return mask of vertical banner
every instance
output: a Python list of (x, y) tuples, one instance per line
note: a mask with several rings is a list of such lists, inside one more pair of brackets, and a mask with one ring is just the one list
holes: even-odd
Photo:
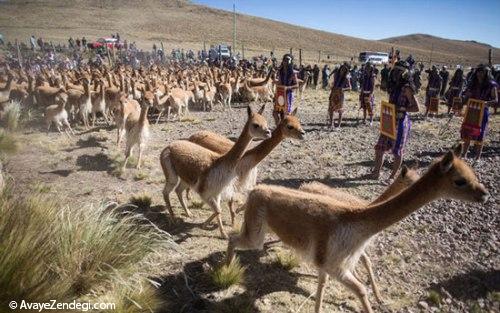
[(396, 112), (395, 105), (386, 101), (381, 101), (380, 128), (380, 133), (394, 140), (396, 139)]

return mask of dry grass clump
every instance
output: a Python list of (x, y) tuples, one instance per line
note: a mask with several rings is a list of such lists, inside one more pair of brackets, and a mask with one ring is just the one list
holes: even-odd
[(245, 267), (242, 266), (237, 258), (234, 258), (229, 265), (225, 264), (219, 267), (212, 271), (211, 275), (212, 281), (214, 285), (220, 288), (225, 289), (233, 285), (243, 283), (244, 277)]
[(292, 252), (283, 250), (279, 250), (276, 254), (275, 261), (276, 264), (280, 267), (288, 271), (290, 271), (300, 265), (300, 261), (298, 257), (294, 254)]
[(130, 198), (129, 203), (136, 206), (140, 209), (142, 210), (150, 208), (152, 203), (152, 198), (149, 194), (145, 193), (140, 194), (134, 195)]
[(21, 112), (21, 110), (20, 103), (16, 101), (9, 102), (2, 113), (2, 123), (6, 129), (10, 131), (14, 131), (18, 129)]
[(159, 255), (164, 255), (171, 252), (175, 245), (166, 234), (144, 222), (137, 216), (120, 216), (102, 206), (81, 208), (60, 205), (56, 199), (34, 193), (25, 199), (20, 199), (7, 189), (0, 196), (0, 276), (0, 307), (5, 307), (9, 301), (48, 302), (51, 298), (62, 302), (75, 300), (82, 301), (99, 302), (103, 299), (111, 299), (120, 308), (119, 312), (150, 312), (160, 305), (151, 281), (147, 278), (157, 274)]
[(11, 154), (15, 153), (18, 149), (19, 147), (17, 142), (13, 135), (1, 129), (0, 130), (0, 154)]

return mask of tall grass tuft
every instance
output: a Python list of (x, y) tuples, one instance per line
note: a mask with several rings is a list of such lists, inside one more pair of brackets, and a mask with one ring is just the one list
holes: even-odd
[(0, 154), (12, 154), (16, 152), (18, 148), (18, 144), (12, 134), (8, 133), (1, 129), (0, 130)]
[(213, 282), (215, 286), (225, 289), (233, 285), (243, 283), (244, 277), (245, 267), (242, 266), (237, 258), (234, 258), (229, 265), (225, 264), (217, 268), (211, 273), (211, 277)]
[(6, 129), (10, 131), (14, 131), (18, 129), (21, 110), (20, 103), (16, 101), (11, 101), (6, 107), (3, 113), (3, 119), (2, 121), (5, 126)]
[(140, 220), (138, 216), (122, 216), (104, 207), (92, 207), (80, 208), (65, 206), (43, 195), (35, 194), (25, 199), (14, 197), (10, 191), (6, 189), (0, 196), (0, 278), (0, 307), (4, 307), (11, 301), (44, 302), (54, 298), (60, 301), (98, 301), (105, 298), (112, 299), (123, 308), (128, 308), (123, 312), (149, 312), (160, 304), (148, 278), (158, 274), (158, 260), (160, 255), (167, 255), (175, 246), (167, 234)]

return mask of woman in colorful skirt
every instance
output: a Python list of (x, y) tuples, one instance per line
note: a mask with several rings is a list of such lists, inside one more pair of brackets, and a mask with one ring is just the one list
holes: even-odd
[(465, 104), (470, 99), (485, 101), (485, 105), (479, 132), (477, 135), (472, 133), (469, 129), (462, 127), (461, 130), (461, 138), (464, 142), (462, 156), (466, 157), (471, 141), (474, 141), (475, 157), (476, 161), (480, 159), (483, 147), (483, 141), (487, 133), (489, 117), (489, 107), (495, 105), (498, 101), (498, 86), (492, 76), (490, 68), (482, 64), (475, 69), (475, 70), (471, 77), (471, 79), (464, 94)]
[(438, 98), (439, 100), (439, 94), (441, 89), (442, 79), (437, 70), (436, 66), (433, 65), (431, 69), (426, 71), (428, 74), (428, 84), (426, 90), (425, 106), (426, 108), (425, 117), (427, 117), (429, 113), (429, 107), (431, 102), (431, 98)]
[(394, 156), (394, 162), (392, 168), (392, 172), (389, 179), (394, 178), (402, 163), (404, 148), (408, 141), (410, 132), (411, 124), (408, 112), (418, 112), (418, 101), (415, 96), (415, 93), (411, 78), (411, 74), (409, 70), (409, 66), (406, 61), (398, 61), (390, 72), (388, 83), (389, 102), (395, 105), (396, 111), (396, 140), (380, 133), (375, 149), (375, 166), (370, 176), (374, 179), (379, 178), (384, 159), (384, 152), (391, 151)]
[[(280, 122), (284, 117), (292, 112), (293, 94), (293, 89), (298, 89), (298, 83), (297, 74), (293, 67), (293, 57), (289, 54), (285, 54), (283, 57), (282, 63), (277, 75), (278, 80), (276, 82), (276, 94), (274, 107), (273, 111), (273, 115), (276, 125), (279, 125)], [(281, 94), (279, 89), (283, 92)]]
[(462, 93), (464, 85), (465, 79), (464, 81), (463, 71), (461, 67), (457, 67), (457, 68), (450, 82), (448, 90), (446, 93), (448, 112), (449, 115), (453, 107), (454, 99), (459, 97), (460, 101), (455, 103), (460, 103), (460, 107), (454, 109), (458, 109), (458, 113), (462, 111), (461, 101)]
[(375, 101), (373, 92), (374, 90), (376, 74), (373, 67), (370, 62), (367, 62), (364, 67), (363, 72), (361, 78), (361, 89), (359, 99), (360, 97), (360, 106), (363, 110), (363, 123), (367, 123), (366, 122), (367, 113), (370, 117), (370, 126), (372, 126), (373, 120), (374, 101)]
[(334, 74), (334, 78), (331, 91), (329, 98), (329, 107), (328, 111), (329, 117), (329, 129), (333, 128), (334, 125), (333, 116), (335, 112), (338, 112), (339, 116), (337, 128), (341, 126), (344, 98), (344, 91), (351, 89), (350, 84), (348, 76), (350, 67), (348, 63), (344, 63), (336, 70)]

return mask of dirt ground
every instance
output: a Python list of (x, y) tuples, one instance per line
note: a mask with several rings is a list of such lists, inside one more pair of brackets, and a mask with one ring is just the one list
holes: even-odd
[[(33, 189), (59, 197), (75, 209), (108, 200), (127, 202), (132, 195), (146, 193), (153, 198), (153, 206), (141, 212), (161, 228), (173, 235), (186, 257), (173, 260), (166, 254), (163, 276), (154, 278), (161, 281), (161, 293), (166, 302), (163, 312), (299, 312), (313, 312), (317, 280), (314, 268), (304, 263), (290, 271), (280, 268), (275, 261), (277, 252), (284, 248), (269, 234), (264, 251), (239, 252), (241, 263), (247, 267), (244, 284), (219, 291), (211, 282), (207, 271), (221, 263), (228, 242), (220, 238), (215, 226), (211, 229), (201, 229), (198, 225), (212, 213), (196, 199), (192, 206), (193, 218), (184, 216), (176, 197), (172, 198), (178, 218), (172, 221), (163, 211), (164, 203), (161, 192), (164, 180), (159, 163), (159, 153), (170, 141), (187, 137), (195, 131), (209, 129), (233, 138), (239, 135), (246, 116), (243, 106), (237, 104), (233, 111), (193, 112), (182, 122), (170, 121), (151, 126), (151, 135), (142, 170), (129, 168), (121, 175), (115, 168), (123, 158), (123, 148), (116, 145), (116, 129), (102, 125), (89, 131), (78, 129), (77, 136), (70, 138), (52, 131), (48, 135), (39, 127), (40, 113), (32, 112), (33, 122), (20, 132), (21, 151), (9, 160), (5, 167), (21, 192)], [(499, 204), (498, 187), (500, 168), (500, 118), (496, 115), (491, 117), (490, 130), (482, 162), (475, 167), (480, 178), (493, 196), (485, 205), (448, 201), (437, 201), (422, 208), (404, 220), (381, 233), (368, 249), (385, 303), (378, 305), (370, 292), (370, 299), (377, 312), (412, 312), (427, 311), (456, 312), (499, 312), (500, 282), (499, 229)], [(302, 101), (298, 101), (300, 118), (307, 135), (304, 141), (285, 140), (260, 165), (259, 182), (295, 187), (304, 182), (320, 181), (368, 199), (373, 198), (385, 188), (382, 183), (361, 178), (373, 165), (373, 148), (378, 135), (378, 121), (372, 127), (357, 123), (357, 94), (349, 92), (346, 103), (347, 115), (341, 130), (330, 131), (325, 128), (328, 93), (321, 90), (307, 90)], [(423, 119), (419, 113), (414, 115), (411, 136), (405, 158), (405, 164), (419, 163), (423, 169), (455, 143), (459, 136), (460, 119), (453, 118), (444, 134), (438, 133), (448, 121), (447, 117)], [(362, 309), (355, 296), (336, 281), (330, 281), (325, 292), (324, 312), (358, 312)], [(226, 227), (230, 228), (228, 209), (222, 212)], [(271, 125), (271, 104), (267, 104), (266, 115)], [(389, 175), (390, 160), (386, 160), (384, 179)], [(361, 276), (367, 277), (366, 273), (360, 268)], [(422, 91), (418, 97), (423, 105)], [(378, 93), (376, 103), (383, 97)]]

